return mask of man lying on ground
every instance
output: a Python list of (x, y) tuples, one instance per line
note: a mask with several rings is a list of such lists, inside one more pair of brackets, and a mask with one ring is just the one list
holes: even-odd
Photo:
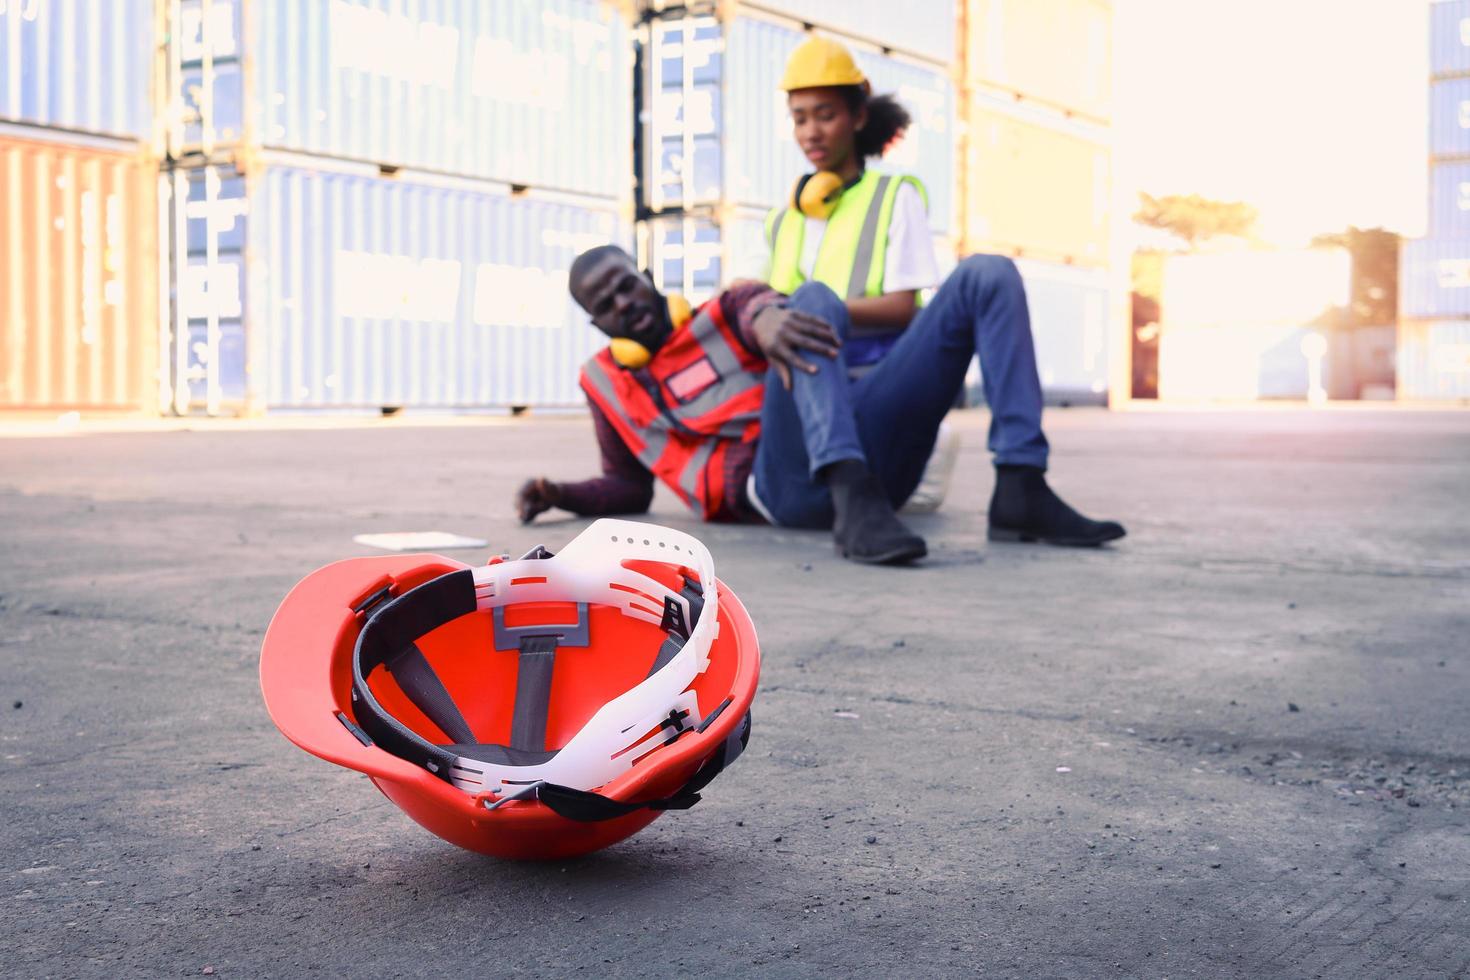
[(1024, 290), (1014, 263), (997, 256), (972, 256), (959, 264), (876, 369), (850, 381), (841, 347), (851, 328), (846, 304), (827, 286), (809, 281), (788, 297), (754, 281), (733, 284), (684, 321), (624, 251), (608, 244), (578, 255), (569, 274), (570, 293), (612, 343), (582, 367), (581, 383), (590, 404), (602, 455), (603, 476), (571, 484), (532, 478), (516, 494), (518, 514), (526, 523), (553, 506), (586, 516), (646, 512), (658, 477), (707, 521), (765, 521), (785, 527), (832, 528), (838, 553), (858, 562), (909, 563), (926, 555), (926, 544), (895, 515), (922, 477), (941, 421), (955, 402), (972, 357), (978, 352), (992, 416), (989, 438), (997, 472), (989, 510), (989, 539), (1092, 547), (1124, 536), (1122, 525), (1085, 518), (1060, 499), (1044, 480), (1049, 446), (1041, 428), (1042, 401)]

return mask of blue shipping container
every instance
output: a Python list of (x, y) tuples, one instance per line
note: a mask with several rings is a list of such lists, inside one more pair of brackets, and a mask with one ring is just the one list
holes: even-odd
[(1429, 237), (1444, 239), (1470, 238), (1470, 162), (1436, 163), (1431, 166)]
[[(368, 171), (320, 170), (273, 161), (245, 178), (221, 169), (214, 202), (207, 201), (207, 170), (180, 171), (187, 197), (176, 223), (186, 255), (175, 257), (178, 303), (176, 332), (188, 332), (174, 382), (185, 387), (179, 407), (241, 401), (252, 407), (289, 408), (402, 406), (447, 408), (582, 404), (577, 368), (606, 342), (569, 298), (565, 274), (577, 251), (610, 241), (631, 249), (631, 232), (615, 212), (526, 195), (518, 197), (461, 181), (386, 179)], [(207, 390), (212, 375), (219, 390)]]
[(1400, 324), (1397, 353), (1397, 394), (1400, 399), (1470, 401), (1470, 320), (1443, 320), (1439, 321), (1411, 321)]
[[(185, 0), (176, 51), (184, 125), (174, 136), (174, 155), (241, 140), (266, 147), (623, 199), (632, 187), (631, 36), (614, 6), (597, 0), (406, 0), (252, 0), (212, 0), (210, 20), (203, 18), (201, 0)], [(212, 54), (213, 83), (205, 85), (205, 52)], [(244, 90), (245, 65), (253, 69), (254, 91)]]
[(1431, 71), (1435, 76), (1470, 72), (1470, 0), (1442, 0), (1431, 5), (1430, 17), (1431, 47)]
[(144, 140), (151, 138), (151, 90), (155, 0), (0, 0), (0, 119), (96, 134)]
[(1405, 243), (1401, 249), (1399, 302), (1401, 315), (1409, 317), (1430, 318), (1470, 316), (1470, 240), (1422, 239)]
[(1437, 157), (1470, 155), (1470, 77), (1432, 82), (1430, 88), (1430, 153)]

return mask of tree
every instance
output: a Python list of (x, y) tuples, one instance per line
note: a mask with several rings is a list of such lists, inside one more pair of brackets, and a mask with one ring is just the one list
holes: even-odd
[(1140, 207), (1132, 219), (1142, 225), (1167, 231), (1184, 241), (1191, 252), (1199, 243), (1218, 236), (1251, 237), (1258, 215), (1256, 208), (1242, 202), (1223, 202), (1211, 200), (1195, 194), (1155, 197), (1146, 193), (1140, 193)]
[(1312, 242), (1313, 247), (1341, 247), (1350, 251), (1352, 263), (1351, 301), (1346, 320), (1350, 325), (1381, 325), (1395, 323), (1397, 316), (1398, 265), (1400, 236), (1383, 228), (1363, 229), (1350, 226), (1345, 232), (1317, 235)]

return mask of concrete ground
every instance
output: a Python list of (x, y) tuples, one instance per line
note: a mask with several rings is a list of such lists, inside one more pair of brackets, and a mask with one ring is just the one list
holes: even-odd
[(351, 426), (204, 424), (184, 428), (0, 438), (0, 967), (5, 976), (438, 976), (442, 975), (1220, 977), (1467, 976), (1470, 961), (1470, 412), (1281, 410), (1234, 413), (1052, 411), (1053, 484), (1089, 513), (1124, 520), (1131, 534), (1115, 548), (1086, 552), (985, 543), (983, 509), (991, 484), (981, 412), (957, 413), (966, 443), (944, 511), (913, 522), (931, 541), (932, 559), (913, 571), (857, 567), (834, 558), (827, 535), (765, 528), (699, 527), (661, 490), (651, 518), (700, 533), (761, 631), (764, 663), (750, 749), (692, 811), (669, 813), (635, 838), (584, 860), (511, 865), (458, 850), (419, 829), (360, 776), (305, 755), (275, 731), (257, 690), (257, 650), (276, 603), (311, 568), (359, 553), (355, 532), (440, 529), (485, 536), (497, 552), (563, 544), (584, 525), (570, 518), (517, 526), (508, 499), (526, 474), (578, 477), (596, 470), (592, 436), (584, 418), (420, 424), (407, 417)]

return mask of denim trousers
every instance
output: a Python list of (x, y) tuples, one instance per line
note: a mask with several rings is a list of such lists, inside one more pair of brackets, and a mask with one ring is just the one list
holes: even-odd
[[(849, 381), (847, 360), (806, 353), (803, 359), (817, 367), (816, 373), (793, 372), (792, 390), (787, 391), (773, 369), (767, 372), (761, 431), (752, 477), (759, 506), (780, 526), (829, 529), (834, 521), (830, 494), (815, 475), (824, 466), (844, 460), (862, 460), (883, 486), (895, 507), (901, 506), (920, 482), (940, 424), (957, 398), (972, 358), (979, 354), (986, 398), (992, 413), (988, 444), (997, 464), (1021, 464), (1046, 468), (1048, 444), (1041, 427), (1042, 399), (1024, 287), (1015, 265), (1003, 256), (977, 255), (963, 260), (915, 317), (894, 346), (869, 373)], [(845, 303), (829, 287), (813, 281), (798, 288), (788, 305), (831, 323), (845, 343), (852, 329)]]

